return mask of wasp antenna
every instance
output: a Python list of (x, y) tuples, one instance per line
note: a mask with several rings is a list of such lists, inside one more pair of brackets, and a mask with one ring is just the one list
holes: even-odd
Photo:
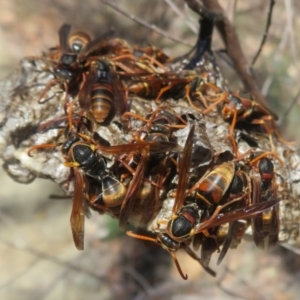
[(132, 231), (127, 231), (126, 234), (131, 237), (142, 240), (154, 242), (156, 243), (156, 240), (157, 239), (153, 238), (146, 236), (141, 235), (133, 233)]
[(40, 145), (36, 145), (32, 147), (29, 148), (27, 152), (27, 155), (30, 157), (32, 157), (32, 151), (45, 148), (54, 148), (58, 145), (56, 144), (42, 144)]
[(174, 261), (178, 271), (181, 276), (184, 280), (187, 280), (188, 278), (187, 274), (184, 275), (177, 259), (175, 254), (169, 251), (168, 251), (171, 255)]

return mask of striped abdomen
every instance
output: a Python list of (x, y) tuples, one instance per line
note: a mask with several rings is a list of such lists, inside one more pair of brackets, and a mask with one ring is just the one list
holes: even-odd
[(105, 121), (106, 118), (109, 114), (112, 108), (113, 94), (113, 92), (112, 85), (107, 82), (109, 81), (103, 80), (99, 80), (94, 84), (91, 97), (91, 107), (90, 109), (96, 121), (100, 123)]

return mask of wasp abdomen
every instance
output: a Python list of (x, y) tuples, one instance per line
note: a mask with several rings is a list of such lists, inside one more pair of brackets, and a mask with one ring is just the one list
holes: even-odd
[(111, 176), (107, 175), (102, 179), (103, 201), (108, 207), (115, 207), (121, 205), (124, 198), (127, 190), (126, 187), (115, 178)]
[(104, 121), (110, 112), (112, 107), (113, 95), (112, 87), (107, 81), (101, 80), (94, 84), (94, 85), (91, 97), (91, 110), (96, 121), (100, 123)]

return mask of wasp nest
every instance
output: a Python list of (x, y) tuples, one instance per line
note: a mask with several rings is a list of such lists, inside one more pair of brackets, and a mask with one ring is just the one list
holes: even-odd
[(17, 182), (29, 183), (37, 177), (52, 179), (72, 196), (71, 226), (76, 247), (82, 250), (84, 246), (84, 220), (89, 208), (118, 219), (122, 229), (129, 224), (136, 226), (136, 231), (126, 232), (134, 238), (147, 240), (159, 244), (171, 254), (182, 277), (186, 280), (174, 253), (180, 248), (197, 261), (210, 273), (215, 274), (209, 267), (211, 255), (220, 248), (219, 263), (229, 248), (236, 248), (245, 234), (251, 235), (257, 246), (264, 249), (273, 247), (279, 242), (293, 242), (299, 235), (299, 152), (281, 138), (276, 128), (274, 114), (248, 94), (230, 92), (220, 73), (210, 49), (203, 47), (201, 33), (194, 54), (185, 58), (171, 59), (159, 49), (152, 46), (141, 48), (130, 46), (126, 41), (113, 37), (110, 31), (94, 39), (82, 32), (70, 34), (70, 25), (63, 25), (59, 31), (60, 45), (51, 49), (40, 57), (26, 58), (21, 61), (20, 68), (9, 78), (1, 83), (1, 154), (6, 172)]

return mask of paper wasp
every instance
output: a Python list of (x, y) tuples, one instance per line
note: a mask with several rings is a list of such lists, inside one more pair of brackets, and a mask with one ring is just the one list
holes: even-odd
[(206, 114), (211, 111), (214, 107), (220, 103), (224, 103), (221, 112), (222, 115), (225, 120), (230, 120), (231, 122), (230, 130), (229, 135), (232, 139), (235, 152), (237, 154), (237, 148), (236, 144), (234, 140), (234, 130), (237, 123), (242, 122), (249, 123), (253, 125), (261, 125), (269, 136), (272, 151), (274, 151), (274, 147), (272, 137), (272, 133), (274, 133), (280, 141), (286, 144), (290, 144), (281, 138), (275, 123), (278, 117), (265, 106), (262, 104), (254, 100), (251, 96), (238, 93), (232, 93), (224, 92), (224, 93), (208, 98), (209, 101), (213, 101), (214, 103), (204, 110), (202, 114)]
[[(122, 117), (123, 120), (131, 119), (131, 118), (139, 120), (144, 123), (139, 129), (139, 133), (146, 135), (145, 139), (150, 140), (154, 140), (158, 138), (163, 138), (161, 139), (172, 141), (174, 140), (173, 133), (176, 130), (186, 127), (186, 121), (181, 116), (177, 115), (173, 109), (163, 106), (159, 106), (156, 110), (144, 117), (135, 113), (129, 112), (125, 112)], [(129, 125), (131, 129), (133, 129), (133, 125)]]
[[(270, 208), (255, 216), (252, 220), (252, 225), (253, 237), (254, 241), (258, 248), (265, 249), (270, 249), (276, 246), (278, 241), (279, 227), (280, 220), (279, 219), (279, 208), (277, 204), (276, 206)], [(258, 162), (252, 173), (253, 173), (251, 177), (252, 181), (252, 203), (262, 203), (275, 198), (277, 194), (278, 186), (275, 180), (274, 166), (270, 159), (263, 157)]]
[(50, 49), (49, 57), (50, 61), (54, 61), (54, 74), (55, 78), (49, 82), (40, 96), (38, 103), (43, 103), (48, 100), (42, 100), (47, 92), (51, 87), (57, 83), (61, 83), (64, 87), (64, 90), (66, 94), (65, 103), (66, 106), (67, 96), (71, 91), (71, 87), (75, 87), (76, 83), (80, 83), (80, 75), (81, 69), (77, 61), (78, 54), (91, 42), (90, 36), (86, 34), (81, 32), (70, 35), (71, 26), (67, 24), (63, 24), (60, 28), (58, 32), (59, 36), (59, 47), (55, 51), (56, 55), (53, 56)]
[[(205, 209), (201, 218), (201, 223), (211, 218), (215, 211), (220, 206), (224, 205), (223, 213), (227, 213), (241, 207), (247, 207), (251, 202), (251, 182), (249, 177), (244, 170), (240, 170), (238, 163), (230, 162), (222, 163), (200, 179), (191, 190), (196, 188), (196, 201), (198, 208)], [(194, 248), (198, 248), (201, 241), (201, 258), (205, 266), (208, 266), (212, 253), (218, 250), (220, 246), (224, 243), (218, 259), (218, 265), (222, 261), (232, 243), (232, 240), (236, 238), (236, 230), (237, 226), (241, 231), (244, 224), (244, 232), (249, 225), (243, 220), (241, 221), (237, 220), (236, 221), (222, 224), (222, 225), (212, 228), (202, 235), (196, 235), (193, 241)]]
[(163, 51), (153, 46), (149, 45), (149, 46), (141, 48), (135, 47), (133, 51), (135, 57), (137, 57), (139, 61), (144, 63), (148, 65), (152, 65), (158, 67), (162, 70), (167, 70), (164, 64), (168, 62), (169, 58)]
[(84, 75), (83, 83), (78, 95), (80, 107), (86, 111), (91, 111), (92, 115), (96, 122), (101, 123), (105, 122), (107, 119), (111, 119), (115, 110), (119, 116), (125, 112), (127, 103), (123, 89), (122, 83), (117, 76), (117, 75), (112, 66), (105, 60), (97, 60), (90, 63), (89, 71), (88, 75)]
[(158, 104), (160, 100), (171, 98), (177, 100), (184, 97), (187, 100), (191, 107), (201, 112), (203, 110), (200, 106), (208, 107), (208, 104), (205, 95), (210, 94), (212, 90), (214, 95), (217, 90), (219, 89), (212, 84), (203, 82), (203, 81), (194, 71), (184, 70), (179, 74), (172, 72), (167, 72), (159, 74), (152, 74), (145, 76), (133, 77), (131, 81), (127, 86), (125, 90), (127, 91), (129, 95), (136, 95), (148, 99), (155, 99), (154, 101)]
[(89, 64), (88, 60), (93, 60), (92, 55), (95, 57), (108, 54), (117, 56), (127, 54), (134, 55), (128, 44), (124, 41), (119, 39), (109, 39), (113, 33), (113, 30), (111, 29), (92, 40), (86, 33), (80, 32), (70, 35), (71, 26), (64, 23), (59, 30), (59, 47), (54, 51), (55, 55), (50, 51), (49, 58), (54, 64), (54, 74), (55, 78), (49, 82), (40, 96), (39, 103), (44, 103), (42, 100), (49, 89), (56, 83), (60, 83), (64, 86), (64, 90), (66, 94), (65, 103), (66, 108), (67, 96), (69, 93), (74, 95), (78, 92), (78, 88), (83, 80), (83, 75), (88, 71), (87, 68)]
[[(141, 186), (144, 180), (144, 173), (147, 166), (147, 160), (149, 153), (156, 153), (172, 151), (181, 151), (177, 144), (169, 142), (145, 141), (135, 141), (127, 144), (110, 146), (97, 143), (97, 137), (91, 138), (83, 134), (75, 132), (71, 130), (66, 140), (62, 146), (62, 152), (65, 158), (65, 166), (70, 167), (73, 173), (75, 184), (75, 188), (73, 198), (73, 206), (71, 216), (71, 226), (75, 244), (78, 249), (82, 250), (84, 246), (84, 226), (85, 206), (86, 200), (93, 207), (101, 211), (106, 211), (111, 207), (120, 206), (120, 225), (125, 226), (139, 194)], [(141, 159), (128, 187), (126, 187), (106, 169), (104, 155), (118, 155), (122, 153), (131, 154), (130, 153), (141, 154)], [(91, 195), (91, 191), (94, 187), (90, 185), (92, 177), (94, 183), (102, 184), (102, 195)], [(31, 147), (28, 151), (28, 155), (31, 155), (32, 151), (39, 149), (52, 148), (59, 145), (53, 144), (43, 144)]]
[[(178, 185), (176, 189), (176, 193), (175, 202), (173, 208), (173, 214), (169, 220), (162, 220), (158, 223), (167, 225), (165, 232), (159, 233), (155, 237), (139, 235), (131, 232), (126, 233), (130, 236), (154, 242), (160, 245), (171, 254), (179, 272), (183, 279), (187, 279), (187, 276), (183, 274), (176, 257), (175, 252), (180, 248), (182, 248), (195, 259), (200, 262), (209, 273), (214, 275), (214, 272), (204, 265), (200, 258), (191, 255), (190, 251), (186, 250), (187, 244), (185, 244), (196, 235), (202, 233), (209, 236), (208, 230), (224, 224), (244, 219), (250, 218), (262, 212), (267, 209), (272, 207), (279, 202), (279, 199), (274, 199), (264, 202), (244, 206), (225, 213), (220, 213), (222, 210), (236, 202), (241, 200), (244, 196), (244, 194), (222, 205), (217, 206), (211, 216), (207, 219), (203, 221), (200, 221), (200, 210), (198, 206), (195, 202), (188, 204), (184, 204), (188, 193), (186, 189), (189, 177), (188, 176), (192, 152), (193, 137), (194, 131), (194, 126), (192, 126), (185, 145), (179, 164), (179, 174)], [(233, 176), (232, 174), (231, 179), (232, 180)]]

